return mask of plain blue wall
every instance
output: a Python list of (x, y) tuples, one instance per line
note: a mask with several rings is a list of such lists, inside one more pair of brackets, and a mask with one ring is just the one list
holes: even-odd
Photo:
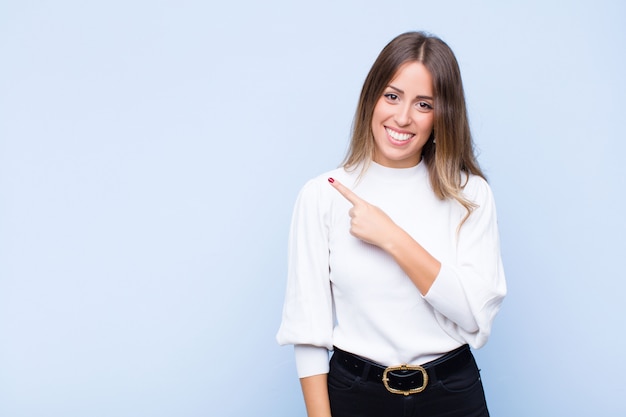
[(534, 1), (516, 2), (326, 1), (306, 2), (245, 0), (213, 4), (201, 1), (0, 1), (0, 417), (196, 416), (305, 416), (291, 349), (275, 345), (285, 284), (287, 230), (296, 193), (307, 179), (338, 165), (346, 149), (352, 117), (362, 80), (379, 51), (392, 37), (407, 30), (424, 29), (439, 35), (455, 50), (463, 72), (474, 136), (497, 199), (509, 293), (488, 345), (477, 352), (493, 416), (623, 416), (626, 366), (624, 244), (626, 180), (621, 162), (626, 151), (623, 119), (626, 112), (626, 7), (622, 1), (554, 2)]

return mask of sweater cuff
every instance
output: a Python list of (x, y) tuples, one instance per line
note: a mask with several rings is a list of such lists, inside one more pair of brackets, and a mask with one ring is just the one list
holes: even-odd
[(301, 378), (321, 374), (325, 374), (329, 372), (329, 358), (328, 351), (326, 348), (309, 345), (295, 345), (294, 349), (297, 373), (299, 378)]

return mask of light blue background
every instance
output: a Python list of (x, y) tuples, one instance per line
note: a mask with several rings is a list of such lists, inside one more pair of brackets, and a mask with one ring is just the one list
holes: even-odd
[(64, 1), (0, 1), (0, 417), (196, 416), (305, 416), (291, 348), (275, 344), (285, 285), (287, 232), (295, 195), (308, 178), (338, 166), (347, 145), (354, 108), (363, 79), (380, 49), (396, 34), (421, 28), (438, 34), (452, 46), (462, 67), (475, 142), (497, 199), (509, 293), (487, 347), (477, 352), (493, 416), (625, 416), (626, 352), (624, 174), (626, 94), (626, 5), (618, 1), (476, 1), (229, 1)]

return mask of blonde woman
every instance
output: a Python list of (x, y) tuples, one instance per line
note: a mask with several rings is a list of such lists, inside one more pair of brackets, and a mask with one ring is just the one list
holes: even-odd
[(365, 80), (357, 108), (350, 147), (343, 166), (309, 181), (301, 190), (295, 206), (290, 234), (288, 280), (282, 322), (277, 337), (279, 344), (294, 344), (296, 364), (309, 417), (489, 416), (481, 380), (471, 349), (485, 345), (506, 290), (493, 195), (475, 158), (459, 66), (451, 49), (441, 39), (417, 31), (397, 36), (382, 50)]

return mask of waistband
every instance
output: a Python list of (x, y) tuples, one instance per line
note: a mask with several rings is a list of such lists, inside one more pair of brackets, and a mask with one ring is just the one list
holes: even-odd
[(438, 358), (419, 366), (403, 365), (387, 367), (335, 347), (332, 359), (336, 361), (352, 374), (360, 377), (367, 381), (377, 381), (384, 385), (389, 392), (407, 395), (423, 391), (430, 384), (445, 379), (457, 372), (473, 360), (473, 356), (468, 345), (464, 345)]

